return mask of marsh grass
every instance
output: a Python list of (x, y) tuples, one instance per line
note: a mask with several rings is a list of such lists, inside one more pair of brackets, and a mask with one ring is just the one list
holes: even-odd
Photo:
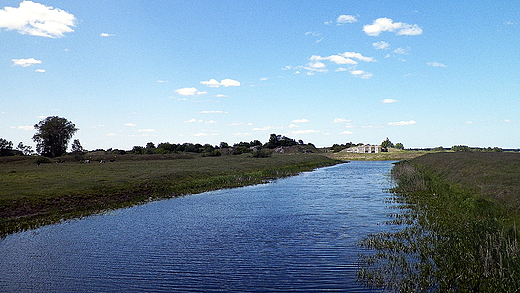
[(253, 158), (247, 154), (235, 156), (205, 157), (195, 155), (143, 156), (124, 155), (118, 157), (115, 162), (100, 163), (94, 161), (88, 164), (72, 160), (66, 162), (36, 165), (34, 158), (24, 159), (12, 159), (0, 162), (0, 236), (17, 231), (32, 228), (66, 219), (80, 217), (116, 208), (125, 207), (153, 200), (207, 191), (262, 183), (277, 178), (295, 175), (301, 172), (338, 163), (339, 162), (320, 155), (308, 154), (293, 154), (289, 155), (275, 154), (267, 158)]
[[(515, 223), (518, 221), (518, 215), (510, 204), (504, 204), (503, 199), (496, 201), (488, 194), (475, 191), (480, 189), (478, 183), (466, 178), (459, 178), (460, 174), (476, 179), (490, 175), (473, 173), (488, 169), (490, 164), (498, 168), (504, 167), (509, 170), (511, 164), (498, 164), (499, 160), (508, 160), (518, 157), (504, 156), (494, 156), (492, 162), (489, 155), (473, 156), (469, 158), (460, 155), (450, 156), (449, 165), (445, 155), (441, 155), (438, 161), (435, 157), (397, 163), (392, 170), (392, 174), (398, 184), (392, 189), (394, 200), (400, 211), (393, 215), (392, 223), (402, 228), (394, 232), (388, 232), (371, 235), (361, 242), (362, 246), (375, 250), (375, 254), (370, 254), (362, 259), (362, 269), (359, 275), (361, 279), (371, 286), (383, 287), (401, 292), (516, 292), (520, 287), (520, 256), (519, 237)], [(499, 179), (494, 183), (506, 190), (517, 187), (506, 184), (508, 180), (503, 181)], [(473, 167), (473, 171), (466, 169), (460, 173), (460, 166), (457, 160), (468, 169)], [(477, 167), (467, 162), (470, 158)], [(501, 170), (492, 170), (496, 174), (500, 174)], [(441, 176), (439, 170), (444, 170)]]
[(433, 152), (428, 151), (422, 151), (400, 150), (392, 149), (388, 152), (372, 153), (350, 153), (342, 151), (335, 153), (326, 153), (329, 157), (340, 160), (367, 161), (392, 161), (407, 160), (411, 159), (431, 153)]

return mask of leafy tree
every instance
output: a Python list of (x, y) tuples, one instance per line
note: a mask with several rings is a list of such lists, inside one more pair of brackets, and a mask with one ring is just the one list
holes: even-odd
[(68, 143), (71, 138), (78, 130), (73, 123), (64, 118), (56, 116), (50, 116), (34, 125), (37, 132), (33, 137), (33, 139), (36, 143), (36, 151), (42, 155), (48, 157), (56, 157), (60, 156), (66, 152)]
[(389, 148), (393, 148), (394, 146), (394, 144), (390, 141), (388, 137), (387, 136), (386, 140), (385, 140), (381, 143), (381, 147), (385, 149)]
[(20, 142), (17, 147), (17, 150), (21, 151), (23, 154), (24, 155), (32, 155), (33, 153), (33, 151), (31, 146), (26, 146), (22, 143), (24, 142)]
[(253, 147), (257, 146), (261, 147), (263, 144), (258, 140), (254, 140), (250, 142), (250, 146)]
[(396, 143), (395, 146), (396, 150), (397, 149), (403, 150), (404, 149), (404, 145), (401, 143)]
[(266, 148), (272, 149), (281, 146), (293, 146), (298, 144), (299, 143), (295, 140), (284, 136), (273, 134), (271, 134), (269, 140), (265, 145)]
[(140, 155), (145, 153), (145, 148), (142, 146), (134, 146), (131, 151), (133, 154), (137, 154)]
[(11, 154), (11, 152), (13, 145), (12, 141), (7, 141), (6, 139), (0, 138), (0, 156), (6, 156)]
[(220, 142), (219, 148), (220, 147), (221, 149), (225, 148), (229, 148), (230, 147), (228, 143), (226, 142)]
[(82, 147), (80, 142), (79, 139), (75, 139), (72, 144), (71, 147), (72, 152), (75, 153), (80, 153), (85, 152), (85, 149)]
[(148, 142), (146, 145), (145, 153), (148, 154), (154, 154), (156, 150), (155, 144), (152, 142)]

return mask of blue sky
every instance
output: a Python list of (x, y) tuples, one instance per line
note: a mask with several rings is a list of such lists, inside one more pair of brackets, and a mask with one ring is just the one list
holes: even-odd
[(520, 2), (515, 0), (497, 1), (241, 1), (177, 1), (62, 1), (58, 0), (0, 1), (0, 137), (33, 146), (34, 125), (47, 116), (55, 115), (69, 119), (80, 129), (75, 136), (86, 149), (109, 148), (127, 149), (150, 142), (230, 144), (242, 141), (267, 141), (272, 132), (323, 147), (349, 142), (378, 144), (388, 136), (393, 143), (401, 142), (406, 147), (450, 147), (457, 144), (486, 147), (520, 148)]

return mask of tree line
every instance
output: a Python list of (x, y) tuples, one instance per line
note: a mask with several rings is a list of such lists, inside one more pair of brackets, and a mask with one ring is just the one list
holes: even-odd
[[(36, 145), (36, 150), (33, 150), (31, 146), (24, 145), (21, 141), (15, 149), (12, 142), (0, 137), (0, 156), (26, 155), (33, 155), (36, 153), (45, 157), (59, 157), (67, 153), (68, 144), (72, 137), (79, 129), (70, 121), (64, 118), (56, 116), (49, 116), (33, 126), (37, 132), (32, 138)], [(167, 154), (187, 152), (197, 153), (201, 153), (208, 156), (218, 156), (222, 155), (222, 150), (226, 150), (232, 154), (253, 153), (259, 156), (266, 156), (270, 154), (264, 150), (270, 150), (281, 147), (288, 147), (298, 145), (305, 145), (301, 139), (297, 141), (291, 138), (272, 133), (267, 142), (263, 143), (258, 140), (254, 140), (250, 142), (242, 142), (236, 143), (231, 146), (227, 142), (222, 142), (218, 145), (185, 143), (178, 144), (166, 142), (160, 143), (157, 146), (152, 142), (147, 143), (146, 146), (134, 146), (129, 152), (133, 154)], [(499, 147), (489, 148), (473, 148), (463, 145), (455, 145), (450, 149), (455, 152), (466, 151), (499, 152), (504, 151)], [(404, 149), (404, 145), (400, 143), (393, 144), (388, 137), (380, 144), (383, 151), (388, 151), (389, 148)], [(337, 152), (347, 148), (363, 145), (363, 143), (354, 144), (350, 142), (345, 144), (335, 144), (329, 148), (332, 151)], [(75, 138), (71, 147), (72, 153), (77, 154), (86, 153), (79, 140)], [(430, 150), (437, 151), (448, 150), (441, 146)], [(110, 149), (110, 151), (124, 154), (128, 151)], [(308, 143), (307, 146), (315, 147), (312, 143)]]
[[(32, 138), (36, 143), (36, 150), (34, 151), (31, 146), (27, 146), (20, 142), (15, 150), (13, 147), (13, 142), (0, 137), (0, 156), (25, 155), (33, 155), (36, 153), (44, 157), (59, 157), (67, 153), (68, 144), (72, 137), (79, 129), (70, 121), (64, 118), (56, 116), (49, 116), (33, 126), (37, 132)], [(129, 152), (133, 154), (167, 154), (187, 152), (198, 153), (202, 153), (209, 156), (218, 156), (223, 154), (220, 150), (227, 149), (231, 149), (231, 154), (239, 154), (251, 152), (256, 156), (267, 156), (271, 153), (262, 149), (270, 150), (280, 147), (284, 147), (305, 144), (302, 140), (297, 141), (282, 135), (271, 134), (269, 140), (264, 144), (258, 140), (254, 140), (250, 142), (242, 142), (236, 143), (231, 146), (226, 142), (222, 142), (218, 145), (185, 143), (179, 144), (166, 142), (160, 143), (156, 146), (153, 142), (149, 142), (144, 146), (134, 146)], [(71, 149), (73, 154), (81, 154), (87, 152), (81, 145), (79, 140), (75, 139), (72, 144)], [(120, 154), (126, 154), (128, 151), (108, 149), (111, 152), (116, 152)], [(312, 147), (315, 145), (309, 143)]]

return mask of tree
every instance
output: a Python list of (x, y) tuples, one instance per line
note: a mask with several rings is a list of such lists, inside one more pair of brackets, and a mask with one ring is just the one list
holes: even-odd
[(24, 142), (20, 142), (17, 147), (17, 150), (21, 151), (23, 154), (24, 155), (32, 155), (33, 153), (32, 147), (31, 146), (27, 146), (22, 143)]
[(397, 149), (403, 150), (404, 149), (404, 145), (401, 143), (396, 143), (395, 146), (396, 150)]
[(221, 149), (225, 148), (229, 148), (230, 147), (228, 143), (226, 142), (220, 142), (219, 148), (220, 147)]
[(62, 155), (66, 152), (69, 141), (78, 130), (72, 122), (67, 120), (67, 119), (56, 116), (49, 116), (34, 126), (37, 132), (32, 138), (36, 143), (36, 151), (42, 155), (48, 157), (57, 157)]
[(9, 141), (5, 139), (1, 138), (0, 139), (0, 156), (6, 156), (11, 154), (11, 152), (13, 145), (12, 141)]
[(390, 141), (388, 137), (387, 136), (386, 140), (381, 143), (381, 147), (385, 149), (389, 148), (393, 148), (394, 146), (394, 144)]
[(80, 142), (79, 139), (75, 139), (72, 144), (71, 147), (72, 152), (75, 153), (80, 153), (85, 152), (85, 149), (82, 147)]
[(274, 134), (271, 134), (269, 140), (264, 146), (267, 148), (272, 149), (281, 146), (293, 146), (298, 144), (298, 142), (296, 142), (296, 140), (289, 138), (288, 137)]

